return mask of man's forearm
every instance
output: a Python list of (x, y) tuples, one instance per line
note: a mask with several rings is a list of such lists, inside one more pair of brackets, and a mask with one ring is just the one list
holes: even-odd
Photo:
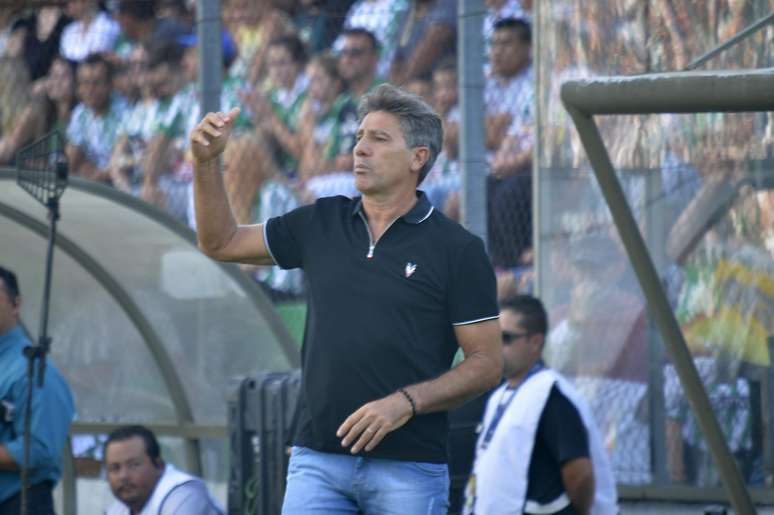
[(4, 445), (0, 444), (0, 470), (9, 471), (16, 471), (20, 469), (19, 464), (14, 460), (12, 456), (8, 450)]
[(502, 363), (495, 356), (482, 352), (469, 355), (456, 367), (433, 380), (408, 386), (405, 388), (415, 401), (417, 413), (428, 413), (452, 409), (498, 385), (502, 375)]
[(594, 501), (595, 489), (595, 484), (592, 461), (587, 457), (574, 459), (562, 465), (561, 472), (563, 485), (572, 504), (576, 511), (580, 515), (587, 515), (590, 511)]
[(194, 198), (198, 240), (200, 249), (207, 254), (216, 256), (218, 250), (224, 247), (230, 240), (237, 228), (236, 223), (230, 208), (217, 158), (207, 162), (194, 164)]

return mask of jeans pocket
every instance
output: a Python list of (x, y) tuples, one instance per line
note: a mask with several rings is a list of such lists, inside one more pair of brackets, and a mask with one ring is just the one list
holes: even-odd
[(419, 472), (426, 475), (437, 477), (448, 475), (448, 468), (447, 464), (443, 463), (417, 462), (410, 462), (413, 467)]

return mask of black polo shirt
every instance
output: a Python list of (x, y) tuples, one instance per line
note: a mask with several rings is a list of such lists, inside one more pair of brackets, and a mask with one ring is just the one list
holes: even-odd
[[(417, 203), (407, 214), (396, 220), (373, 246), (360, 198), (330, 197), (269, 220), (265, 226), (265, 242), (274, 260), (281, 268), (303, 268), (307, 285), (308, 310), (302, 355), (302, 381), (299, 422), (294, 444), (324, 452), (346, 453), (335, 433), (342, 422), (362, 405), (395, 392), (400, 387), (432, 379), (448, 371), (458, 346), (453, 326), (479, 322), (498, 317), (495, 276), (481, 240), (434, 209), (423, 193), (419, 192)], [(444, 412), (416, 416), (399, 429), (389, 434), (368, 456), (394, 459), (442, 463), (446, 461), (447, 418)]]

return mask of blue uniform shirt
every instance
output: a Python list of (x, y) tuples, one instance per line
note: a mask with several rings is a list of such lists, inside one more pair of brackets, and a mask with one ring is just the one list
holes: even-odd
[[(62, 456), (74, 412), (74, 404), (71, 392), (63, 377), (51, 362), (47, 361), (43, 388), (37, 387), (37, 365), (32, 404), (30, 466), (30, 484), (34, 485), (47, 480), (55, 482), (61, 477)], [(22, 350), (31, 344), (19, 325), (7, 333), (0, 335), (0, 400), (10, 403), (15, 407), (12, 422), (0, 421), (0, 445), (5, 446), (15, 461), (21, 465), (24, 458), (23, 433), (27, 387), (27, 360)], [(20, 471), (0, 471), (0, 503), (21, 491)]]

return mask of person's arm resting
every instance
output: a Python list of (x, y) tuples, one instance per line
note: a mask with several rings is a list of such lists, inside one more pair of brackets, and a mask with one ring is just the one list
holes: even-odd
[(455, 368), (432, 380), (404, 387), (386, 397), (365, 404), (346, 419), (336, 432), (344, 447), (352, 446), (350, 453), (355, 454), (364, 449), (371, 452), (388, 433), (401, 427), (415, 415), (446, 410), (455, 407), (495, 386), (502, 377), (502, 357), (500, 349), (500, 326), (496, 318), (472, 324), (454, 327), (457, 339), (465, 354), (465, 359)]
[(191, 147), (194, 158), (194, 199), (196, 215), (198, 245), (202, 252), (215, 260), (262, 265), (270, 265), (274, 264), (264, 239), (264, 233), (262, 224), (242, 226), (237, 225), (229, 205), (218, 160), (225, 147), (236, 117), (239, 112), (237, 108), (227, 114), (221, 113), (208, 113), (191, 134)]
[(566, 492), (574, 508), (579, 515), (585, 515), (589, 514), (593, 503), (595, 491), (595, 484), (592, 463), (589, 458), (585, 457), (568, 461), (561, 466), (561, 475), (563, 484)]

